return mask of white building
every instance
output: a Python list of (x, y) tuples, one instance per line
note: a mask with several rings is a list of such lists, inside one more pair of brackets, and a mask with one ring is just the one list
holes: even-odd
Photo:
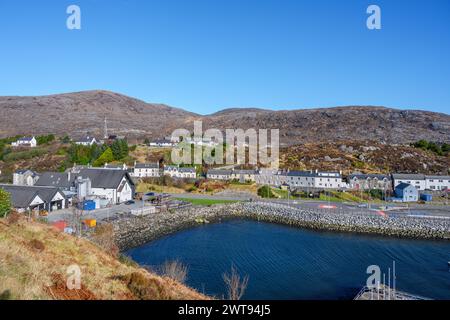
[(19, 146), (29, 147), (33, 148), (37, 146), (37, 141), (34, 136), (30, 137), (23, 137), (19, 139), (11, 144), (14, 147), (21, 147)]
[(52, 187), (22, 186), (1, 184), (0, 188), (11, 194), (11, 202), (13, 207), (20, 212), (31, 210), (45, 210), (49, 212), (61, 209), (66, 207), (66, 199), (64, 193), (58, 188)]
[[(80, 193), (78, 189), (81, 185), (83, 189), (82, 195), (87, 198), (104, 200), (111, 204), (119, 204), (133, 199), (134, 195), (135, 186), (128, 172), (123, 170), (115, 170), (100, 168), (85, 168), (81, 169), (72, 169), (65, 173), (51, 172), (42, 173), (35, 185), (57, 187), (63, 190)], [(81, 181), (89, 181), (89, 183), (78, 183)]]
[(39, 177), (37, 173), (31, 170), (17, 170), (13, 175), (13, 184), (16, 185), (28, 186), (32, 186), (35, 184)]
[(392, 174), (393, 186), (394, 189), (399, 185), (403, 183), (413, 185), (418, 190), (426, 190), (427, 188), (426, 182), (425, 175), (421, 174), (402, 174), (394, 173), (396, 174)]
[(349, 188), (355, 190), (371, 190), (375, 189), (382, 190), (391, 190), (392, 186), (390, 177), (386, 175), (376, 174), (365, 174), (356, 173), (348, 175), (347, 181), (348, 179)]
[(450, 176), (439, 176), (433, 175), (435, 176), (427, 176), (429, 175), (425, 176), (426, 189), (429, 190), (437, 191), (442, 190), (449, 190), (450, 188)]
[(86, 146), (91, 146), (98, 143), (95, 137), (86, 136), (74, 142), (76, 143), (74, 144)]
[(232, 179), (232, 170), (218, 169), (209, 169), (207, 172), (207, 179), (215, 180), (219, 180), (228, 181)]
[(287, 179), (286, 183), (291, 187), (295, 188), (306, 189), (312, 188), (319, 189), (343, 189), (347, 186), (342, 180), (342, 176), (340, 172), (321, 172), (316, 170), (315, 172), (307, 171), (291, 171), (287, 173)]
[(161, 175), (160, 168), (158, 163), (135, 163), (134, 169), (133, 172), (133, 176), (138, 178), (151, 177), (160, 177)]
[(267, 185), (279, 187), (282, 185), (287, 183), (287, 172), (285, 172), (273, 169), (260, 169), (256, 175), (255, 176), (255, 182), (260, 185)]
[(196, 178), (196, 168), (190, 167), (169, 166), (164, 166), (164, 172), (163, 170), (164, 175), (167, 175), (173, 178), (177, 178), (194, 179)]
[(156, 147), (172, 147), (176, 145), (176, 143), (175, 143), (170, 140), (164, 139), (159, 139), (161, 140), (157, 140), (150, 142), (149, 146)]
[(257, 173), (255, 170), (232, 170), (231, 176), (231, 180), (238, 180), (238, 181), (243, 183), (246, 182), (255, 182), (255, 177)]

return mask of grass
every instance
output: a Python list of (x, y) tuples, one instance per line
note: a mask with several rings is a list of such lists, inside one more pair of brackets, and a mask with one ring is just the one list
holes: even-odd
[[(111, 255), (92, 242), (62, 233), (49, 226), (21, 218), (15, 224), (0, 218), (0, 296), (10, 299), (28, 300), (41, 299), (101, 299), (110, 300), (143, 298), (148, 299), (207, 299), (207, 297), (169, 278), (159, 276), (135, 265), (129, 261), (124, 261)], [(68, 290), (66, 284), (68, 266), (78, 265), (81, 272), (81, 290)]]
[(184, 201), (192, 203), (193, 205), (197, 205), (208, 206), (216, 204), (226, 204), (239, 202), (236, 200), (228, 200), (208, 199), (204, 199), (184, 198), (176, 198), (176, 200)]

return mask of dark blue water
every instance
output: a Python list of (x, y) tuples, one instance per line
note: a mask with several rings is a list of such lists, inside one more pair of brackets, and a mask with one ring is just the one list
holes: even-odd
[(396, 264), (397, 288), (414, 294), (437, 299), (450, 299), (450, 274), (447, 264), (450, 259), (450, 242), (412, 240), (349, 234), (318, 232), (259, 222), (237, 220), (218, 224), (207, 225), (180, 232), (131, 250), (127, 252), (138, 264), (156, 267), (167, 261), (178, 260), (189, 266), (187, 285), (207, 294), (222, 298), (226, 292), (222, 276), (224, 272), (229, 272), (233, 264), (241, 275), (249, 275), (249, 283), (244, 299), (352, 299), (365, 284), (368, 276), (365, 271), (369, 265), (378, 265), (386, 275), (394, 260)]

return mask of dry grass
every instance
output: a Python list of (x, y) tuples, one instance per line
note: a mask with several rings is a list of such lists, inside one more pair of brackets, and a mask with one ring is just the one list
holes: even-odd
[[(14, 299), (138, 299), (142, 298), (157, 299), (208, 299), (190, 288), (168, 278), (163, 278), (131, 264), (123, 263), (91, 242), (61, 233), (49, 226), (21, 219), (13, 224), (9, 224), (4, 219), (0, 219), (0, 295), (5, 298)], [(75, 292), (68, 292), (65, 287), (65, 280), (69, 276), (66, 269), (73, 264), (78, 265), (81, 271), (81, 291)], [(135, 295), (146, 288), (141, 287), (143, 283), (150, 283), (151, 287), (145, 295)], [(128, 279), (141, 279), (135, 287), (133, 280)]]

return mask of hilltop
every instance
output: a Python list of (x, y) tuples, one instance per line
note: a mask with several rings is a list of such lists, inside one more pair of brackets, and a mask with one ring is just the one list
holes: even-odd
[(80, 136), (88, 133), (103, 137), (104, 118), (107, 117), (109, 131), (115, 134), (124, 135), (130, 138), (159, 138), (169, 135), (175, 128), (184, 128), (193, 131), (193, 120), (203, 120), (204, 130), (211, 128), (227, 129), (248, 128), (263, 129), (280, 128), (280, 141), (284, 146), (312, 142), (326, 142), (340, 140), (363, 141), (367, 140), (401, 144), (414, 142), (422, 139), (437, 142), (450, 142), (450, 115), (418, 110), (401, 110), (383, 107), (359, 106), (275, 111), (255, 108), (233, 108), (220, 111), (210, 115), (200, 115), (162, 104), (149, 103), (109, 91), (98, 90), (91, 91), (32, 97), (0, 97), (0, 137), (29, 134), (49, 134)]
[[(119, 260), (91, 242), (62, 233), (49, 226), (17, 217), (13, 220), (11, 215), (9, 219), (0, 219), (0, 297), (6, 299), (79, 299), (83, 300), (88, 299), (116, 300), (121, 299), (207, 299), (207, 297), (169, 278), (159, 276), (139, 267), (134, 263), (124, 259)], [(68, 290), (66, 286), (67, 268), (72, 265), (78, 265), (81, 270), (81, 290)]]

